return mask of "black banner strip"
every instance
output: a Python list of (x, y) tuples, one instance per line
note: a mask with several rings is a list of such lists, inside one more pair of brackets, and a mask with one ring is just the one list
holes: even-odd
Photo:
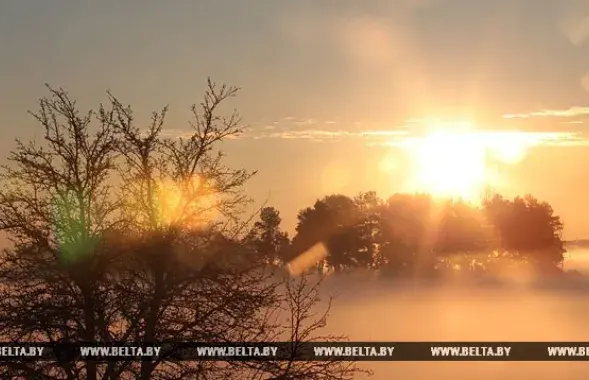
[(288, 360), (303, 361), (589, 361), (589, 342), (311, 342), (302, 343), (282, 342), (235, 343), (174, 342), (135, 343), (122, 342), (120, 343), (76, 343), (50, 344), (38, 343), (0, 343), (0, 362), (15, 361), (53, 361), (66, 362), (88, 360), (97, 361), (144, 360), (184, 361), (204, 361), (211, 360), (234, 361), (284, 361)]

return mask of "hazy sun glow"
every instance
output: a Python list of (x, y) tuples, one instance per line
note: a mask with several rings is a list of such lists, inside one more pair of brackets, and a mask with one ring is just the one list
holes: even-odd
[(486, 179), (485, 152), (479, 145), (473, 135), (460, 132), (441, 132), (437, 131), (425, 136), (414, 148), (411, 152), (414, 163), (414, 187), (418, 190), (425, 190), (439, 196), (459, 196), (465, 198), (471, 198), (475, 191), (483, 185)]
[(426, 192), (438, 197), (458, 197), (471, 201), (477, 201), (487, 186), (492, 186), (497, 179), (496, 163), (512, 164), (521, 160), (530, 146), (535, 145), (534, 136), (519, 132), (501, 132), (477, 131), (472, 124), (465, 122), (456, 122), (452, 123), (435, 123), (428, 126), (427, 133), (422, 136), (406, 140), (403, 145), (411, 160), (410, 191)]
[(156, 206), (158, 214), (158, 222), (163, 225), (181, 225), (187, 228), (197, 228), (210, 221), (214, 218), (215, 210), (215, 201), (214, 192), (208, 190), (206, 184), (197, 177), (180, 182), (169, 179), (158, 181), (156, 185)]

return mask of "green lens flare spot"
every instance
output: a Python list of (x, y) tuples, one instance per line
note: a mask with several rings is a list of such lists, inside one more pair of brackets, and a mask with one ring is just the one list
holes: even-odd
[(82, 211), (83, 206), (73, 192), (62, 192), (54, 197), (53, 204), (53, 232), (56, 238), (58, 244), (60, 259), (64, 264), (71, 264), (89, 256), (96, 249), (96, 239), (91, 236), (88, 230), (88, 221)]

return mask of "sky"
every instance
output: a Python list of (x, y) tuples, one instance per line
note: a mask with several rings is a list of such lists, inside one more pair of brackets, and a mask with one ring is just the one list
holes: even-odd
[[(589, 0), (435, 0), (359, 1), (345, 0), (155, 1), (141, 0), (86, 2), (58, 0), (5, 0), (0, 3), (0, 149), (5, 152), (12, 148), (14, 137), (31, 138), (41, 131), (26, 111), (35, 108), (37, 99), (45, 95), (44, 82), (67, 89), (82, 108), (95, 107), (109, 90), (147, 119), (151, 111), (171, 104), (168, 126), (173, 133), (184, 134), (188, 128), (189, 106), (202, 98), (206, 77), (243, 88), (231, 105), (239, 110), (247, 127), (242, 137), (223, 143), (230, 165), (259, 170), (247, 188), (258, 204), (265, 202), (280, 209), (288, 230), (293, 230), (298, 210), (311, 204), (317, 197), (336, 192), (352, 195), (360, 191), (376, 190), (383, 197), (402, 191), (434, 190), (440, 193), (473, 189), (493, 175), (493, 187), (509, 196), (530, 193), (551, 203), (564, 222), (566, 239), (589, 238), (589, 191), (585, 188), (589, 150)], [(485, 155), (483, 169), (479, 151), (492, 152)], [(447, 183), (469, 177), (469, 183)], [(469, 138), (461, 131), (466, 124)]]

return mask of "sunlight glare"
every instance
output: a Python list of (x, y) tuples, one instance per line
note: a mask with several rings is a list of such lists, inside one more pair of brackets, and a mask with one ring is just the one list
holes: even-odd
[(486, 187), (496, 185), (497, 177), (492, 162), (499, 162), (507, 164), (515, 164), (522, 160), (530, 147), (536, 143), (537, 137), (521, 132), (477, 131), (472, 123), (464, 122), (457, 122), (447, 123), (435, 122), (428, 125), (427, 132), (422, 136), (407, 140), (403, 145), (412, 162), (411, 175), (409, 186), (411, 191), (429, 193), (438, 197), (461, 198), (468, 201), (477, 202)]
[(168, 226), (175, 225), (181, 225), (187, 228), (196, 228), (201, 227), (212, 220), (214, 216), (215, 203), (214, 194), (206, 188), (206, 184), (197, 176), (180, 182), (169, 179), (165, 179), (157, 182), (156, 191), (157, 197), (156, 202), (156, 206), (158, 213), (158, 222), (162, 225)]
[(321, 241), (310, 248), (306, 251), (296, 257), (288, 263), (287, 262), (286, 268), (289, 273), (292, 277), (295, 277), (306, 271), (316, 265), (328, 256), (328, 251), (326, 246)]
[(509, 133), (509, 135), (496, 133), (484, 136), (484, 138), (489, 144), (488, 149), (490, 149), (493, 156), (500, 161), (509, 164), (514, 164), (520, 162), (524, 157), (528, 149), (532, 144), (530, 137), (523, 133), (519, 133)]
[(448, 197), (458, 197), (470, 199), (482, 185), (485, 180), (485, 152), (473, 135), (460, 130), (455, 132), (435, 131), (422, 138), (420, 142), (413, 147), (411, 154), (414, 160), (414, 186), (418, 189), (430, 192), (437, 196)]

